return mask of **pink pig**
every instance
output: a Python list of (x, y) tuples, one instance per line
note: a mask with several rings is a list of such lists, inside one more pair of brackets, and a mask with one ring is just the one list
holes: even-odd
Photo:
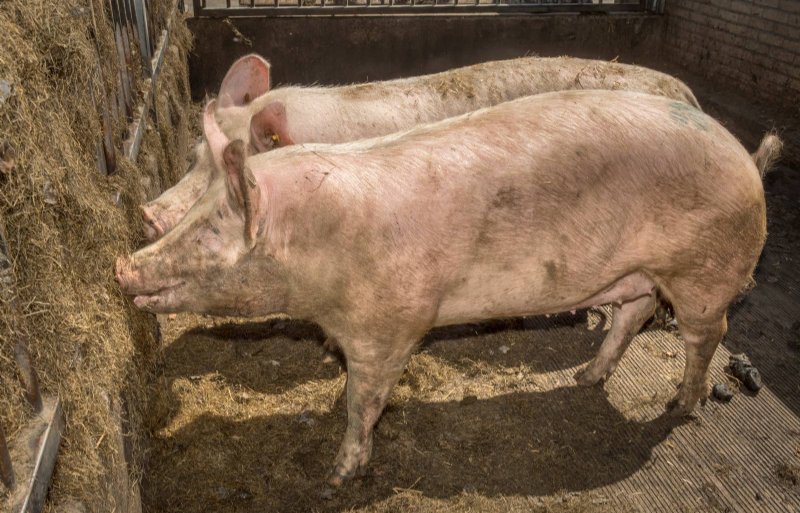
[(432, 327), (503, 317), (546, 314), (612, 303), (613, 324), (597, 354), (577, 380), (589, 386), (613, 372), (634, 335), (655, 308), (657, 291), (672, 302), (685, 344), (686, 362), (683, 383), (669, 407), (677, 414), (687, 414), (707, 394), (708, 365), (727, 328), (726, 311), (733, 299), (748, 287), (766, 236), (766, 211), (761, 175), (781, 147), (777, 136), (766, 136), (753, 159), (727, 130), (710, 117), (684, 103), (643, 93), (599, 91), (556, 92), (524, 98), (391, 136), (351, 144), (297, 146), (247, 158), (243, 141), (230, 142), (217, 123), (213, 101), (204, 111), (205, 137), (218, 177), (177, 226), (157, 242), (117, 261), (115, 278), (138, 307), (155, 312), (193, 311), (214, 314), (260, 315), (281, 312), (317, 323), (339, 342), (347, 362), (347, 428), (328, 483), (337, 486), (368, 464), (374, 427), (417, 342)]
[[(223, 81), (215, 116), (222, 130), (231, 140), (240, 139), (249, 144), (251, 154), (297, 143), (340, 143), (389, 134), (408, 129), (420, 124), (440, 120), (524, 96), (553, 91), (576, 89), (606, 89), (640, 91), (668, 97), (699, 107), (690, 89), (678, 79), (647, 68), (610, 62), (563, 57), (555, 58), (531, 57), (485, 63), (419, 77), (338, 87), (286, 87), (270, 90), (270, 64), (254, 53), (234, 62)], [(141, 207), (145, 233), (149, 241), (156, 240), (173, 227), (207, 188), (215, 169), (206, 145), (201, 142), (195, 149), (195, 162), (181, 181), (158, 198)]]

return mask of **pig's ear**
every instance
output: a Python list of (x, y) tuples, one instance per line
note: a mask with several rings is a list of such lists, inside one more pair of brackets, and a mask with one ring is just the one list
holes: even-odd
[(260, 188), (251, 170), (246, 165), (245, 144), (240, 140), (234, 140), (224, 149), (223, 158), (226, 171), (228, 188), (243, 215), (245, 222), (244, 237), (249, 249), (254, 246), (258, 229), (258, 218), (261, 195)]
[(275, 101), (268, 104), (251, 118), (250, 131), (250, 139), (251, 151), (254, 153), (260, 153), (265, 152), (277, 147), (295, 144), (288, 132), (288, 123), (285, 105), (281, 102)]
[(270, 87), (270, 64), (257, 54), (249, 54), (237, 60), (230, 68), (221, 84), (219, 95), (221, 107), (240, 106), (247, 105), (253, 100), (269, 91)]
[(204, 110), (202, 123), (204, 135), (215, 164), (216, 169), (220, 171), (224, 170), (223, 153), (229, 142), (227, 136), (223, 133), (218, 124), (215, 117), (216, 105), (216, 100), (212, 100), (206, 106)]

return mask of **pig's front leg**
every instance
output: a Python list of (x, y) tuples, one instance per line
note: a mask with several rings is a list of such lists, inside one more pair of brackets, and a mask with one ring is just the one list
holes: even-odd
[(371, 455), (373, 434), (373, 428), (380, 416), (393, 388), (402, 374), (417, 339), (400, 342), (393, 342), (382, 345), (372, 342), (364, 344), (357, 343), (339, 343), (346, 359), (348, 376), (346, 389), (348, 421), (345, 435), (336, 458), (334, 468), (328, 480), (329, 485), (338, 487), (345, 481), (351, 478), (360, 470), (364, 469)]
[(598, 353), (586, 368), (578, 372), (575, 377), (578, 383), (583, 386), (591, 386), (597, 383), (602, 379), (607, 379), (615, 371), (620, 360), (628, 347), (645, 322), (653, 313), (656, 307), (656, 293), (651, 294), (618, 304), (613, 304), (613, 312), (611, 328), (602, 344)]

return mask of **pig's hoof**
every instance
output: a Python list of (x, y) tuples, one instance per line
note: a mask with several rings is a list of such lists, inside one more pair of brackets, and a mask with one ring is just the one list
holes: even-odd
[(698, 398), (687, 398), (679, 392), (673, 399), (668, 402), (666, 408), (669, 415), (675, 417), (687, 417), (692, 415), (694, 408), (698, 401)]
[(332, 486), (336, 488), (340, 487), (343, 483), (353, 478), (355, 474), (355, 470), (347, 471), (343, 468), (337, 465), (327, 479), (327, 483)]
[(573, 377), (580, 386), (589, 387), (593, 386), (605, 380), (613, 371), (613, 369), (607, 368), (600, 368), (593, 359), (587, 367), (578, 371)]
[(588, 371), (588, 369), (582, 369), (577, 372), (574, 377), (578, 385), (585, 387), (589, 387), (593, 386), (599, 382), (601, 378), (591, 375)]

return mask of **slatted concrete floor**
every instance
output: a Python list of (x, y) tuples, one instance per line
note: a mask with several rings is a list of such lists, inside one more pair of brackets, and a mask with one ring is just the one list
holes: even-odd
[[(756, 396), (738, 393), (730, 403), (724, 404), (709, 400), (704, 407), (697, 409), (696, 417), (685, 424), (673, 428), (665, 440), (653, 447), (647, 462), (629, 477), (596, 490), (624, 504), (635, 504), (641, 512), (705, 511), (756, 512), (800, 512), (800, 489), (787, 479), (786, 471), (800, 464), (800, 418), (766, 386)], [(676, 382), (682, 373), (683, 363), (682, 342), (674, 335), (659, 330), (640, 334), (626, 355), (617, 373), (606, 385), (610, 401), (624, 414), (631, 404), (640, 405), (646, 401), (648, 392), (658, 399), (648, 406), (637, 406), (629, 418), (639, 423), (652, 422), (664, 413), (665, 382)], [(730, 351), (722, 346), (712, 362), (712, 381), (730, 383), (724, 371)], [(577, 367), (553, 373), (548, 381), (553, 386), (574, 387), (573, 375)]]

